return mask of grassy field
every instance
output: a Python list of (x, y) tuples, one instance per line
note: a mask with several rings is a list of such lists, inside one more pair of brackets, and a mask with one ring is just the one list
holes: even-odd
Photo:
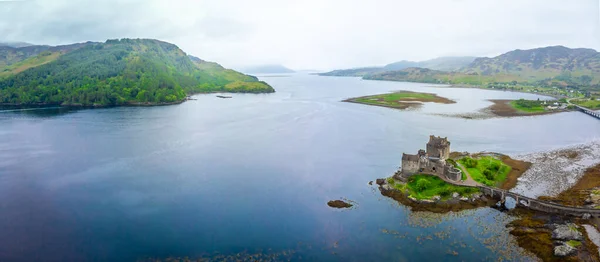
[(426, 199), (430, 199), (435, 196), (439, 196), (443, 199), (449, 199), (455, 191), (462, 196), (469, 196), (480, 191), (476, 188), (457, 186), (447, 183), (437, 177), (429, 175), (415, 175), (410, 177), (407, 184), (396, 182), (392, 179), (388, 179), (388, 183), (392, 184), (395, 188), (401, 191), (406, 192), (411, 196), (419, 200)]
[(0, 77), (19, 73), (31, 68), (56, 60), (61, 54), (60, 52), (43, 52), (37, 56), (33, 57), (7, 67), (0, 70)]
[(544, 105), (542, 105), (540, 101), (530, 100), (525, 100), (521, 99), (519, 100), (511, 101), (509, 104), (515, 109), (522, 112), (531, 113), (545, 112), (546, 111), (544, 107)]
[(384, 94), (361, 97), (353, 98), (344, 101), (364, 104), (404, 109), (413, 106), (417, 106), (421, 104), (420, 102), (431, 102), (449, 104), (455, 102), (446, 98), (437, 96), (438, 95), (427, 93), (422, 93), (403, 91), (399, 92)]
[(459, 162), (466, 168), (468, 172), (474, 180), (480, 183), (490, 186), (498, 186), (506, 180), (508, 174), (511, 170), (511, 167), (505, 164), (500, 160), (489, 156), (488, 156), (477, 159), (467, 157), (460, 159)]
[(374, 102), (394, 102), (402, 100), (413, 100), (417, 99), (422, 100), (427, 100), (431, 99), (432, 100), (436, 98), (435, 94), (424, 93), (404, 92), (398, 92), (394, 93), (384, 94), (357, 98), (356, 101), (365, 103)]
[(600, 100), (594, 99), (596, 100), (572, 100), (571, 102), (578, 105), (591, 109), (600, 109)]

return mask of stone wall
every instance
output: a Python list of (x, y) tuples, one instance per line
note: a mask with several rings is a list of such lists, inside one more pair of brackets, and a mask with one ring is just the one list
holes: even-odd
[(412, 161), (408, 160), (403, 160), (402, 163), (402, 173), (408, 175), (410, 175), (418, 172), (419, 170), (419, 162)]

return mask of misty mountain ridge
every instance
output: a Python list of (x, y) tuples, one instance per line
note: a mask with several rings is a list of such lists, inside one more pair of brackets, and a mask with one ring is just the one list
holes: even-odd
[[(526, 50), (515, 50), (490, 58), (486, 57), (474, 58), (470, 63), (455, 70), (443, 70), (438, 66), (430, 66), (436, 61), (444, 61), (444, 58), (428, 60), (429, 65), (423, 66), (417, 62), (403, 61), (397, 62), (378, 69), (373, 69), (368, 73), (354, 76), (361, 76), (367, 79), (405, 81), (458, 84), (481, 84), (515, 82), (534, 84), (546, 86), (594, 86), (600, 84), (600, 53), (592, 49), (582, 48), (573, 49), (562, 46), (551, 46)], [(356, 69), (338, 70), (322, 74), (320, 75), (336, 75), (347, 76), (352, 74)], [(454, 64), (454, 68), (472, 59), (466, 56), (463, 60)], [(442, 64), (447, 65), (447, 60)]]
[(32, 46), (34, 45), (26, 42), (13, 42), (5, 41), (7, 42), (0, 41), (0, 46), (5, 46), (9, 47), (18, 48), (30, 46)]
[(282, 65), (276, 64), (268, 64), (264, 65), (261, 65), (245, 67), (239, 71), (250, 74), (259, 74), (280, 73), (294, 73), (295, 71), (286, 67)]
[(348, 69), (335, 70), (320, 74), (324, 76), (364, 76), (368, 74), (389, 71), (395, 71), (415, 67), (426, 68), (435, 70), (452, 71), (458, 70), (474, 61), (477, 57), (463, 56), (449, 56), (447, 57), (440, 57), (428, 60), (418, 62), (414, 61), (403, 60), (388, 64), (382, 67), (363, 67)]

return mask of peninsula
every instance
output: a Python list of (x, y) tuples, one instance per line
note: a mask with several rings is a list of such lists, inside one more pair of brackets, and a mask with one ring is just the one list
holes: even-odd
[(24, 105), (103, 106), (138, 105), (159, 105), (184, 102), (189, 95), (199, 93), (223, 92), (266, 93), (274, 92), (273, 88), (255, 77), (224, 68), (217, 63), (209, 62), (188, 55), (175, 45), (157, 40), (149, 39), (123, 39), (119, 40), (109, 40), (103, 43), (90, 42), (59, 47), (37, 46), (14, 47), (6, 46), (0, 47), (0, 105)]

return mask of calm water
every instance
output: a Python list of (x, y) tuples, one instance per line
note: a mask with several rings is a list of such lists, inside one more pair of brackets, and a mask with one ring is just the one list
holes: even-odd
[[(57, 109), (1, 112), (0, 118), (0, 261), (131, 261), (150, 258), (185, 257), (210, 257), (240, 253), (277, 255), (295, 260), (362, 261), (397, 261), (436, 260), (452, 261), (495, 260), (499, 257), (528, 260), (518, 256), (518, 249), (502, 224), (512, 218), (488, 208), (442, 215), (411, 211), (380, 195), (368, 181), (391, 175), (399, 165), (402, 152), (412, 153), (424, 146), (430, 134), (450, 137), (453, 151), (496, 151), (511, 154), (543, 150), (588, 141), (600, 136), (600, 121), (576, 112), (545, 116), (504, 119), (472, 120), (439, 117), (433, 114), (470, 112), (489, 105), (485, 98), (538, 98), (534, 95), (505, 92), (437, 87), (426, 84), (368, 81), (352, 78), (343, 78), (293, 75), (288, 77), (264, 77), (278, 92), (270, 95), (236, 95), (231, 99), (220, 99), (212, 95), (199, 95), (197, 100), (173, 106), (142, 108), (116, 108), (71, 111)], [(380, 93), (394, 90), (407, 90), (433, 92), (457, 100), (458, 104), (446, 105), (429, 104), (417, 111), (403, 111), (338, 102), (344, 98)], [(342, 211), (326, 207), (326, 201), (342, 197), (357, 201), (356, 208)]]

